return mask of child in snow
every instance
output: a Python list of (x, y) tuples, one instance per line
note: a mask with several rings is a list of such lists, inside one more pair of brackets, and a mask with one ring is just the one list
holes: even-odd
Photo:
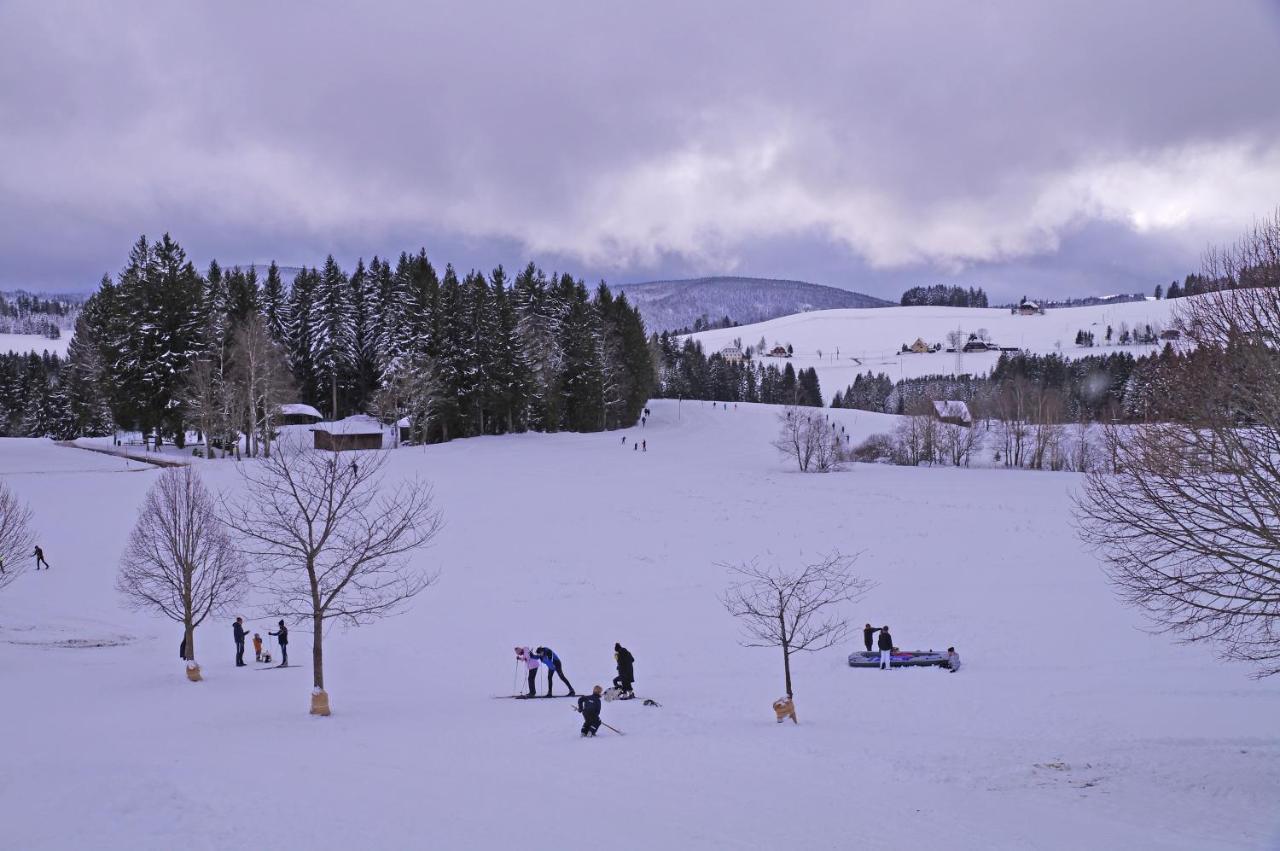
[(950, 672), (956, 672), (960, 668), (961, 662), (960, 658), (954, 647), (949, 647), (947, 651), (947, 662), (946, 666)]
[(254, 633), (253, 640), (252, 640), (255, 652), (255, 661), (262, 662), (262, 639), (259, 633)]
[(528, 647), (518, 646), (514, 648), (518, 662), (522, 662), (526, 665), (528, 672), (528, 697), (536, 697), (536, 674), (540, 663), (538, 658), (532, 653)]
[(595, 685), (591, 695), (585, 695), (578, 698), (578, 710), (583, 716), (583, 722), (581, 730), (581, 737), (595, 736), (601, 724), (601, 695), (603, 690), (601, 686)]

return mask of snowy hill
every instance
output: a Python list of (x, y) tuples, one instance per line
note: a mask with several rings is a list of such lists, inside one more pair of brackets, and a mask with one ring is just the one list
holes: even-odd
[(70, 331), (66, 331), (57, 339), (50, 339), (42, 335), (30, 334), (0, 334), (0, 352), (16, 352), (20, 353), (33, 352), (39, 354), (45, 352), (65, 357), (72, 335)]
[(654, 332), (692, 327), (698, 318), (704, 317), (714, 322), (726, 316), (740, 324), (759, 322), (781, 316), (808, 311), (835, 308), (868, 308), (889, 305), (887, 301), (863, 294), (837, 288), (798, 281), (739, 277), (708, 277), (688, 280), (658, 281), (616, 286), (640, 309), (648, 330)]
[[(7, 738), (0, 773), (5, 847), (122, 849), (232, 846), (323, 849), (436, 847), (558, 849), (586, 835), (611, 848), (1260, 848), (1279, 837), (1280, 742), (1275, 731), (1280, 682), (1250, 680), (1247, 668), (1142, 632), (1139, 616), (1119, 603), (1069, 525), (1073, 474), (870, 466), (824, 476), (792, 473), (770, 447), (779, 409), (657, 401), (647, 427), (627, 433), (521, 435), (394, 450), (392, 478), (419, 472), (432, 480), (447, 525), (433, 547), (417, 556), (442, 574), (405, 615), (355, 630), (334, 629), (325, 645), (332, 718), (308, 718), (310, 671), (234, 669), (229, 618), (200, 628), (195, 641), (206, 682), (186, 683), (177, 654), (180, 631), (169, 622), (124, 609), (113, 586), (118, 555), (156, 471), (116, 458), (36, 440), (0, 440), (0, 475), (30, 506), (51, 570), (27, 574), (0, 595), (0, 659)], [(888, 622), (902, 647), (960, 648), (965, 670), (852, 671), (844, 661), (861, 637), (794, 663), (798, 725), (775, 725), (770, 703), (783, 689), (779, 654), (739, 646), (737, 627), (716, 599), (728, 579), (719, 563), (761, 556), (790, 564), (836, 548), (861, 555), (856, 570), (879, 585), (848, 612), (856, 624)], [(568, 701), (492, 699), (515, 692), (514, 644), (554, 646), (579, 691), (611, 681), (615, 640), (635, 653), (638, 693), (663, 704), (606, 703), (603, 719), (626, 733), (582, 741)], [(892, 426), (894, 417), (844, 410), (830, 413), (857, 438)], [(198, 462), (209, 486), (234, 493), (241, 485), (235, 461)], [(274, 613), (246, 604), (250, 630), (266, 633)], [(306, 628), (295, 628), (293, 654), (306, 661)]]
[[(1113, 341), (1118, 340), (1122, 327), (1133, 329), (1151, 325), (1156, 334), (1173, 326), (1173, 311), (1179, 301), (1148, 301), (1046, 310), (1045, 315), (1013, 315), (1005, 308), (904, 307), (819, 311), (788, 316), (747, 326), (703, 332), (692, 336), (711, 354), (740, 339), (744, 346), (757, 346), (762, 337), (770, 349), (776, 344), (793, 346), (792, 365), (797, 369), (815, 367), (826, 400), (852, 383), (854, 376), (868, 371), (885, 373), (893, 380), (934, 374), (985, 373), (995, 365), (999, 352), (964, 353), (958, 362), (955, 354), (946, 352), (948, 332), (959, 330), (966, 335), (984, 330), (995, 344), (1043, 354), (1056, 352), (1068, 357), (1124, 351), (1139, 355), (1155, 351), (1164, 343), (1124, 346), (1103, 344), (1107, 326), (1114, 328)], [(919, 338), (927, 344), (943, 344), (943, 351), (932, 353), (899, 353), (903, 344), (911, 345)], [(1098, 344), (1088, 349), (1073, 344), (1078, 330), (1092, 331)], [(782, 358), (764, 361), (782, 364)]]

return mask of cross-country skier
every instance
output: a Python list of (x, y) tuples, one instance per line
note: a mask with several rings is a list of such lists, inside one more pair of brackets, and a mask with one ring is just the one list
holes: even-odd
[(601, 701), (602, 687), (596, 684), (591, 695), (579, 696), (577, 710), (584, 716), (581, 731), (581, 737), (595, 736), (601, 724)]
[(243, 617), (237, 617), (233, 624), (233, 634), (236, 650), (236, 666), (239, 667), (245, 666), (243, 659), (246, 631), (243, 625)]
[(41, 546), (35, 545), (33, 554), (36, 560), (36, 570), (40, 570), (40, 565), (43, 564), (45, 569), (49, 570), (49, 565), (45, 558)]
[(282, 661), (278, 667), (287, 667), (288, 663), (287, 659), (288, 631), (285, 622), (281, 619), (278, 623), (278, 631), (268, 633), (272, 636), (277, 636), (279, 645), (281, 649)]
[(887, 624), (879, 630), (880, 634), (878, 638), (878, 647), (880, 651), (880, 666), (882, 670), (889, 670), (891, 667), (891, 654), (893, 647), (893, 641)]
[(874, 634), (879, 631), (878, 628), (873, 628), (868, 622), (865, 626), (863, 631), (865, 648), (867, 652), (872, 651)]
[(514, 648), (516, 656), (519, 661), (524, 662), (528, 670), (528, 698), (536, 697), (536, 675), (539, 665), (539, 660), (528, 647), (518, 646)]
[(547, 697), (552, 697), (553, 675), (558, 675), (567, 688), (569, 696), (575, 696), (575, 691), (563, 673), (561, 660), (550, 648), (541, 646), (534, 651), (537, 657), (548, 670), (548, 686)]
[(633, 697), (633, 684), (635, 679), (634, 670), (634, 657), (628, 650), (619, 643), (615, 643), (615, 656), (618, 674), (613, 680), (613, 684), (620, 690), (620, 698), (627, 699)]
[(961, 661), (959, 656), (954, 647), (948, 647), (947, 654), (946, 666), (950, 672), (954, 672), (958, 671), (961, 665)]

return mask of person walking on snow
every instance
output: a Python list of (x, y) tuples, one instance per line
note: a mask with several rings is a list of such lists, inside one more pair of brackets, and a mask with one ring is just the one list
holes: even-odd
[(278, 667), (287, 667), (288, 663), (287, 659), (288, 631), (285, 622), (281, 619), (278, 623), (278, 631), (268, 633), (272, 636), (277, 636), (279, 646), (281, 650), (282, 662)]
[(879, 631), (878, 628), (873, 628), (868, 622), (865, 626), (863, 631), (865, 648), (868, 653), (873, 650), (873, 638), (875, 633)]
[(35, 545), (33, 554), (36, 560), (36, 570), (40, 570), (40, 565), (43, 564), (45, 569), (49, 570), (49, 565), (45, 558), (41, 546)]
[(577, 709), (583, 716), (583, 722), (581, 730), (581, 737), (595, 736), (601, 724), (601, 702), (602, 686), (596, 685), (593, 689), (592, 694), (579, 697)]
[(514, 648), (517, 659), (526, 665), (528, 673), (528, 698), (536, 697), (536, 675), (539, 665), (539, 660), (528, 647), (518, 646)]
[(243, 659), (246, 631), (244, 628), (242, 617), (237, 617), (233, 624), (233, 634), (236, 651), (236, 666), (239, 667), (245, 666)]
[(535, 650), (535, 655), (548, 670), (548, 686), (547, 697), (552, 697), (553, 681), (553, 675), (558, 675), (568, 689), (568, 696), (575, 696), (575, 691), (563, 673), (561, 660), (550, 648), (541, 646)]
[(642, 440), (641, 447), (641, 451), (643, 452), (647, 452), (647, 440)]
[(880, 652), (880, 666), (882, 670), (889, 670), (891, 667), (891, 654), (893, 647), (893, 641), (887, 624), (879, 630), (880, 634), (878, 638), (878, 648)]
[(253, 639), (253, 644), (255, 652), (255, 662), (262, 662), (262, 649), (263, 643), (260, 634), (254, 632)]
[(615, 656), (618, 674), (612, 682), (620, 691), (620, 697), (625, 698), (633, 697), (633, 684), (635, 679), (634, 670), (634, 657), (628, 650), (619, 643), (615, 643)]

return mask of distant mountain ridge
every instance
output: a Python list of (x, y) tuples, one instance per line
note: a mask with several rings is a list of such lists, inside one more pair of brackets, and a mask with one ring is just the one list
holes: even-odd
[(890, 306), (893, 302), (856, 292), (801, 281), (727, 276), (717, 276), (692, 279), (655, 281), (613, 286), (616, 292), (625, 293), (629, 301), (638, 307), (650, 332), (692, 327), (701, 316), (715, 323), (726, 316), (740, 324), (748, 324), (802, 312), (841, 308), (866, 308)]

